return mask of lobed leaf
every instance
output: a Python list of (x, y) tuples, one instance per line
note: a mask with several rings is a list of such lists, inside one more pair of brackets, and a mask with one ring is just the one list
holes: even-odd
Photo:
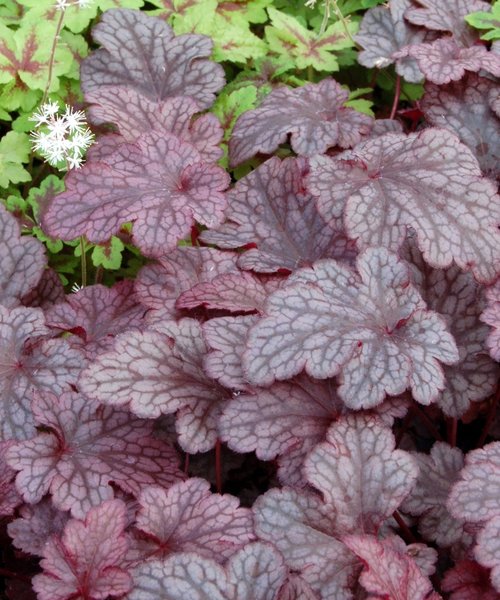
[(10, 444), (8, 443), (0, 443), (0, 517), (3, 518), (12, 515), (17, 506), (23, 501), (17, 490), (14, 483), (15, 471), (9, 467), (5, 459), (5, 453)]
[(328, 222), (338, 224), (343, 214), (347, 235), (357, 241), (359, 247), (382, 245), (395, 250), (401, 245), (408, 227), (416, 230), (418, 243), (426, 261), (433, 266), (441, 268), (449, 266), (454, 260), (461, 269), (472, 271), (477, 280), (487, 282), (496, 278), (500, 268), (500, 253), (499, 234), (496, 223), (500, 218), (500, 203), (493, 183), (481, 177), (479, 166), (471, 151), (447, 130), (431, 128), (411, 135), (387, 134), (361, 143), (354, 150), (345, 152), (334, 158), (317, 156), (311, 160), (311, 173), (308, 186), (311, 192), (318, 197), (318, 209)]
[(497, 281), (497, 283), (486, 290), (486, 295), (487, 305), (480, 318), (484, 322), (492, 327), (486, 342), (491, 355), (494, 360), (500, 361), (500, 281)]
[(159, 256), (175, 248), (178, 241), (188, 234), (195, 220), (207, 226), (217, 226), (222, 220), (226, 202), (223, 192), (229, 183), (229, 176), (220, 167), (204, 162), (198, 151), (191, 145), (170, 134), (152, 131), (143, 135), (133, 143), (120, 144), (100, 159), (90, 160), (80, 169), (71, 171), (66, 181), (66, 191), (56, 196), (45, 212), (43, 219), (44, 230), (50, 235), (68, 240), (84, 234), (93, 243), (106, 242), (126, 221), (134, 221), (133, 237), (135, 242), (145, 254)]
[(488, 521), (486, 525), (479, 533), (477, 539), (477, 545), (474, 550), (474, 554), (478, 562), (482, 565), (491, 568), (490, 578), (494, 588), (500, 593), (500, 514)]
[(490, 93), (496, 89), (495, 84), (489, 79), (470, 73), (462, 81), (444, 86), (428, 83), (425, 87), (425, 94), (421, 102), (421, 107), (427, 121), (433, 126), (446, 128), (457, 135), (464, 144), (470, 148), (475, 155), (484, 174), (489, 177), (494, 178), (500, 177), (500, 151), (497, 140), (500, 135), (500, 120), (491, 107), (488, 101)]
[(33, 578), (33, 587), (40, 600), (67, 600), (74, 597), (104, 599), (109, 596), (118, 598), (132, 589), (132, 579), (124, 568), (123, 560), (129, 544), (124, 534), (125, 524), (125, 504), (119, 500), (109, 500), (90, 510), (83, 521), (73, 519), (68, 522), (61, 537), (52, 538), (45, 547), (41, 564), (44, 571)]
[(351, 262), (355, 255), (354, 243), (349, 242), (341, 229), (329, 227), (318, 212), (311, 196), (304, 184), (309, 170), (305, 160), (290, 158), (283, 160), (273, 157), (239, 180), (228, 194), (227, 222), (216, 229), (203, 232), (200, 237), (205, 242), (215, 244), (222, 248), (236, 248), (255, 244), (238, 257), (239, 268), (263, 272), (275, 272), (281, 269), (295, 270), (299, 267), (307, 265), (320, 258), (331, 257)]
[(418, 475), (418, 468), (410, 453), (395, 449), (395, 441), (390, 429), (372, 416), (347, 415), (332, 424), (326, 436), (326, 441), (316, 446), (305, 460), (304, 472), (308, 482), (321, 491), (326, 504), (332, 508), (336, 532), (362, 532), (375, 534), (382, 522), (386, 520), (409, 494), (414, 486)]
[(296, 89), (281, 87), (273, 90), (256, 109), (248, 111), (240, 116), (236, 122), (229, 143), (230, 166), (234, 167), (258, 153), (270, 154), (286, 141), (289, 133), (291, 147), (298, 155), (311, 156), (317, 153), (324, 153), (329, 147), (336, 146), (347, 148), (356, 144), (370, 131), (373, 121), (369, 116), (344, 106), (348, 99), (348, 92), (332, 79), (327, 78), (316, 84), (308, 84)]
[(22, 304), (29, 307), (39, 307), (46, 310), (55, 304), (64, 300), (65, 297), (64, 288), (58, 273), (52, 268), (47, 268), (44, 271), (38, 285), (22, 297)]
[(475, 600), (480, 597), (483, 600), (497, 600), (498, 596), (498, 592), (492, 587), (489, 575), (489, 571), (472, 560), (465, 559), (458, 561), (454, 567), (446, 572), (443, 578), (441, 587), (444, 592), (450, 593), (450, 600)]
[(21, 237), (20, 227), (16, 219), (0, 205), (0, 304), (9, 308), (21, 305), (21, 299), (35, 288), (42, 277), (47, 261), (42, 245), (36, 240), (31, 237)]
[(211, 494), (209, 481), (199, 478), (191, 478), (171, 486), (167, 491), (158, 487), (144, 487), (139, 498), (140, 507), (135, 526), (148, 536), (144, 544), (146, 557), (166, 557), (169, 553), (194, 552), (201, 556), (221, 562), (254, 538), (250, 509), (239, 507), (238, 499), (228, 494)]
[(224, 77), (222, 67), (208, 60), (212, 50), (212, 42), (208, 37), (192, 34), (175, 36), (169, 25), (160, 19), (149, 16), (143, 12), (124, 9), (111, 9), (104, 13), (99, 24), (93, 28), (93, 39), (104, 47), (94, 52), (83, 61), (81, 69), (81, 85), (84, 95), (99, 91), (100, 87), (110, 85), (134, 89), (153, 100), (159, 101), (172, 96), (189, 96), (198, 102), (201, 108), (208, 108), (214, 100), (214, 94), (224, 86)]
[(85, 397), (74, 392), (68, 392), (57, 397), (52, 394), (38, 395), (32, 404), (36, 422), (45, 428), (30, 440), (18, 443), (9, 448), (7, 458), (11, 467), (19, 471), (15, 481), (26, 502), (34, 503), (40, 501), (44, 494), (51, 493), (54, 505), (61, 510), (70, 510), (73, 517), (83, 518), (88, 510), (113, 497), (112, 482), (124, 490), (137, 496), (144, 485), (158, 484), (167, 487), (184, 476), (177, 468), (177, 457), (173, 448), (152, 437), (152, 424), (132, 417), (127, 412), (114, 410), (109, 407), (100, 407)]
[(382, 402), (386, 394), (397, 395), (410, 387), (416, 400), (425, 404), (433, 402), (444, 385), (444, 377), (438, 360), (450, 365), (459, 359), (454, 340), (437, 314), (426, 310), (421, 296), (409, 282), (409, 272), (396, 256), (381, 248), (365, 250), (357, 259), (358, 274), (333, 260), (317, 261), (311, 269), (302, 269), (291, 275), (283, 287), (269, 296), (265, 316), (250, 329), (243, 365), (250, 382), (259, 385), (269, 385), (275, 379), (287, 379), (305, 369), (309, 376), (327, 378), (341, 373), (343, 379), (338, 393), (348, 407), (356, 409), (373, 407)]

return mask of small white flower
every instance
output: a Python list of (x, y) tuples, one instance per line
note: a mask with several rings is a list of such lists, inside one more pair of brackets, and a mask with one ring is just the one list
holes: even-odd
[(79, 7), (80, 8), (86, 8), (90, 7), (93, 2), (93, 0), (77, 0), (77, 4)]
[(314, 8), (316, 4), (317, 0), (308, 0), (305, 2), (305, 6), (308, 8)]
[(70, 0), (56, 0), (55, 8), (58, 10), (62, 10), (63, 11), (70, 6), (69, 1)]

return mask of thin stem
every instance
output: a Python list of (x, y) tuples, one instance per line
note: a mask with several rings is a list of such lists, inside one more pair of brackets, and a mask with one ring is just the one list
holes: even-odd
[(83, 236), (81, 236), (80, 239), (81, 261), (81, 288), (85, 287), (87, 284), (87, 272), (86, 257), (85, 240)]
[(329, 0), (332, 4), (336, 15), (339, 20), (342, 24), (347, 36), (351, 41), (355, 47), (359, 47), (359, 46), (352, 36), (349, 30), (348, 25), (348, 20), (344, 16), (337, 3), (337, 0)]
[(311, 64), (307, 68), (307, 79), (309, 82), (313, 82), (314, 76), (314, 70)]
[(427, 428), (433, 436), (436, 441), (444, 441), (442, 436), (429, 418), (420, 408), (417, 404), (414, 403), (411, 408), (412, 411), (418, 416), (419, 416), (422, 421)]
[(319, 32), (318, 33), (317, 38), (319, 38), (323, 35), (326, 30), (330, 16), (330, 1), (332, 0), (325, 0), (323, 17)]
[(401, 76), (397, 75), (395, 88), (394, 97), (393, 103), (389, 119), (394, 119), (396, 114), (398, 105), (399, 103), (401, 92)]
[(62, 28), (65, 12), (64, 10), (60, 10), (60, 13), (52, 46), (49, 64), (48, 77), (41, 105), (45, 104), (50, 86), (52, 81), (54, 63), (55, 61), (55, 53), (59, 39), (59, 36)]
[(500, 383), (497, 388), (496, 392), (490, 402), (489, 410), (487, 414), (485, 423), (483, 429), (479, 438), (476, 446), (477, 448), (482, 447), (485, 441), (495, 417), (497, 406), (500, 400)]
[(188, 453), (185, 454), (184, 467), (184, 472), (187, 476), (189, 470), (190, 454)]
[(457, 432), (458, 420), (455, 418), (450, 418), (447, 422), (447, 432), (448, 444), (453, 447), (457, 446), (456, 445), (457, 439)]
[(404, 538), (407, 543), (415, 543), (418, 541), (404, 521), (398, 511), (393, 512), (393, 516), (397, 523), (402, 533), (402, 537)]
[(94, 280), (95, 285), (96, 284), (98, 284), (102, 283), (102, 281), (104, 270), (101, 264), (96, 269)]
[(221, 460), (221, 443), (218, 438), (215, 445), (215, 461), (216, 483), (216, 487), (217, 493), (222, 494), (222, 483)]

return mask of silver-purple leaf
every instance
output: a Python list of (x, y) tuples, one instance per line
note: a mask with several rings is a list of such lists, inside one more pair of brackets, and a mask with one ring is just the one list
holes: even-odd
[(489, 521), (477, 536), (477, 545), (474, 550), (474, 554), (478, 562), (483, 566), (491, 568), (490, 578), (493, 585), (500, 595), (500, 514)]
[(488, 100), (489, 94), (498, 88), (492, 80), (470, 73), (460, 82), (442, 86), (431, 83), (427, 83), (425, 87), (425, 94), (421, 102), (421, 107), (426, 119), (431, 125), (448, 129), (457, 135), (463, 143), (469, 147), (475, 155), (484, 174), (489, 177), (496, 178), (500, 176), (500, 119), (492, 109)]
[(212, 41), (205, 36), (191, 34), (175, 36), (170, 26), (163, 20), (149, 16), (145, 12), (123, 9), (112, 9), (104, 12), (99, 23), (94, 28), (92, 33), (95, 41), (101, 44), (102, 48), (93, 52), (83, 61), (81, 69), (81, 84), (84, 94), (98, 92), (102, 86), (111, 85), (134, 89), (153, 100), (159, 101), (171, 96), (190, 96), (198, 102), (201, 108), (208, 108), (213, 102), (215, 93), (224, 86), (224, 75), (222, 67), (209, 60), (212, 49)]
[(386, 394), (398, 395), (410, 386), (415, 399), (424, 404), (434, 401), (445, 383), (440, 361), (450, 365), (459, 359), (455, 343), (438, 314), (425, 310), (425, 304), (415, 287), (411, 284), (407, 267), (394, 255), (381, 248), (364, 250), (357, 260), (358, 273), (329, 258), (317, 262), (309, 269), (304, 268), (291, 275), (283, 288), (270, 295), (266, 307), (266, 315), (250, 329), (243, 365), (250, 383), (267, 386), (275, 379), (288, 379), (305, 369), (309, 376), (327, 378), (341, 373), (340, 396), (348, 407), (356, 409), (373, 407), (382, 402)]
[(447, 130), (431, 128), (408, 136), (389, 134), (364, 141), (351, 151), (347, 151), (335, 157), (318, 156), (311, 159), (311, 171), (308, 187), (318, 198), (318, 209), (327, 221), (338, 225), (343, 217), (348, 236), (356, 240), (359, 248), (382, 245), (394, 250), (400, 247), (410, 226), (416, 230), (418, 243), (426, 261), (434, 267), (448, 267), (454, 260), (461, 269), (472, 271), (477, 280), (486, 282), (494, 280), (500, 271), (500, 233), (496, 224), (500, 221), (500, 199), (492, 182), (482, 177), (478, 163), (471, 151)]
[(410, 25), (404, 18), (405, 11), (412, 6), (411, 0), (392, 0), (389, 4), (372, 8), (365, 13), (361, 22), (359, 30), (355, 37), (362, 50), (358, 55), (358, 62), (362, 65), (369, 68), (375, 67), (384, 68), (396, 62), (396, 72), (409, 82), (420, 82), (423, 77), (414, 59), (405, 57), (395, 58), (393, 54), (409, 44), (419, 44), (429, 37), (428, 32)]
[(410, 492), (416, 481), (419, 467), (408, 452), (395, 449), (395, 440), (390, 429), (371, 415), (346, 415), (331, 425), (326, 437), (326, 441), (316, 446), (305, 461), (304, 473), (309, 483), (321, 491), (326, 504), (332, 507), (332, 517), (335, 521), (335, 531), (344, 533), (362, 532), (375, 534), (381, 525), (400, 505)]
[(0, 204), (0, 304), (9, 308), (21, 305), (21, 299), (35, 288), (41, 278), (47, 263), (43, 245), (37, 240), (32, 237), (26, 236), (21, 237), (20, 227), (16, 219)]
[(135, 242), (145, 254), (157, 256), (174, 249), (178, 241), (187, 235), (196, 220), (210, 228), (222, 222), (226, 205), (224, 191), (229, 183), (229, 175), (221, 168), (203, 161), (198, 151), (191, 145), (170, 134), (160, 134), (154, 131), (143, 135), (133, 143), (121, 144), (101, 162), (89, 160), (80, 170), (72, 170), (66, 181), (66, 191), (56, 196), (44, 213), (44, 229), (48, 234), (65, 239), (73, 239), (80, 235), (86, 235), (89, 240), (95, 243), (106, 242), (126, 221), (134, 221), (133, 237)]
[(0, 518), (11, 516), (18, 505), (22, 504), (22, 499), (15, 486), (15, 471), (10, 467), (8, 465), (5, 459), (5, 454), (8, 447), (14, 442), (0, 442)]
[(126, 506), (121, 500), (109, 500), (90, 510), (83, 521), (73, 519), (68, 522), (61, 537), (57, 536), (49, 540), (44, 550), (41, 565), (43, 572), (33, 578), (33, 587), (40, 600), (66, 600), (70, 598), (92, 598), (101, 599), (110, 597), (121, 597), (132, 589), (132, 579), (125, 569), (124, 559), (128, 546), (128, 540), (124, 533), (126, 522)]
[(49, 391), (57, 394), (76, 384), (81, 368), (86, 365), (82, 350), (72, 348), (65, 339), (42, 339), (50, 333), (46, 326), (42, 310), (37, 308), (18, 307), (9, 310), (0, 305), (0, 363), (2, 367), (0, 374), (0, 416), (1, 420), (0, 439), (27, 439), (36, 433), (31, 408), (31, 402), (36, 392)]
[(309, 171), (305, 159), (288, 158), (282, 161), (278, 157), (273, 157), (239, 180), (227, 196), (228, 200), (227, 221), (216, 229), (203, 232), (201, 238), (204, 242), (215, 244), (221, 248), (236, 248), (251, 244), (257, 246), (247, 250), (239, 256), (238, 264), (241, 268), (262, 272), (274, 272), (280, 269), (294, 270), (302, 266), (309, 265), (317, 259), (329, 257), (352, 261), (356, 254), (354, 244), (348, 240), (341, 229), (328, 226), (318, 212), (310, 193), (306, 189), (305, 178)]
[(73, 294), (68, 295), (65, 302), (60, 302), (49, 309), (46, 313), (46, 322), (49, 327), (59, 332), (70, 332), (76, 334), (67, 338), (71, 346), (82, 347), (89, 358), (94, 357), (98, 352), (111, 349), (115, 336), (125, 331), (141, 327), (143, 316), (146, 310), (139, 302), (134, 293), (132, 281), (125, 280), (115, 284), (111, 289), (101, 285), (94, 285), (85, 287)]
[(166, 557), (169, 553), (184, 552), (195, 552), (202, 556), (222, 562), (247, 543), (255, 538), (253, 531), (252, 516), (249, 509), (240, 507), (237, 498), (228, 494), (211, 494), (209, 481), (199, 478), (191, 478), (175, 484), (167, 490), (157, 487), (144, 487), (139, 498), (140, 509), (137, 514), (135, 527), (148, 536), (143, 542), (144, 558), (155, 557)]
[(452, 38), (442, 37), (429, 44), (411, 45), (394, 55), (398, 57), (411, 56), (416, 60), (420, 69), (427, 80), (438, 85), (441, 85), (460, 80), (467, 71), (477, 72), (482, 69), (486, 70), (496, 76), (500, 76), (500, 56), (488, 51), (484, 46), (476, 45), (469, 48), (463, 48)]
[(30, 440), (16, 443), (8, 449), (7, 459), (11, 467), (18, 471), (16, 483), (25, 500), (31, 503), (39, 502), (46, 493), (51, 493), (54, 505), (61, 510), (69, 510), (74, 517), (83, 518), (87, 511), (114, 496), (111, 481), (127, 492), (137, 496), (143, 486), (155, 484), (167, 487), (184, 476), (177, 466), (177, 455), (172, 447), (152, 437), (152, 423), (135, 418), (127, 412), (99, 406), (83, 396), (70, 391), (58, 397), (52, 394), (39, 394), (33, 402), (33, 410), (37, 424), (45, 428)]
[(359, 142), (370, 131), (373, 121), (371, 117), (344, 106), (348, 98), (349, 93), (331, 78), (327, 78), (316, 84), (310, 83), (298, 88), (280, 87), (272, 91), (257, 108), (243, 113), (236, 122), (229, 143), (230, 166), (234, 167), (258, 153), (271, 154), (290, 136), (290, 144), (296, 154), (306, 156), (323, 153), (330, 147), (337, 146), (348, 148)]
[(82, 375), (79, 386), (85, 393), (105, 404), (116, 406), (128, 405), (133, 413), (142, 418), (154, 418), (164, 414), (171, 414), (182, 408), (177, 416), (176, 427), (179, 436), (178, 441), (184, 450), (191, 453), (207, 451), (213, 447), (217, 438), (217, 419), (229, 393), (203, 371), (203, 361), (208, 349), (202, 337), (200, 322), (186, 318), (178, 322), (168, 321), (161, 322), (161, 330), (134, 331), (116, 338), (114, 349), (99, 356)]
[(486, 294), (487, 305), (481, 316), (481, 320), (492, 327), (487, 339), (487, 346), (490, 352), (491, 357), (496, 361), (500, 361), (500, 280), (486, 290)]
[(145, 133), (152, 130), (174, 134), (181, 139), (190, 143), (197, 148), (204, 160), (214, 162), (221, 158), (223, 151), (219, 146), (223, 136), (223, 129), (215, 115), (208, 113), (193, 120), (194, 115), (200, 112), (200, 106), (190, 97), (170, 97), (163, 100), (152, 100), (135, 89), (115, 86), (102, 86), (95, 92), (86, 94), (86, 100), (92, 104), (87, 112), (89, 121), (97, 125), (108, 123), (114, 124), (125, 141), (133, 141)]
[(22, 304), (29, 307), (39, 307), (46, 310), (55, 304), (64, 300), (65, 296), (64, 287), (58, 274), (53, 268), (47, 268), (44, 271), (38, 285), (22, 298)]

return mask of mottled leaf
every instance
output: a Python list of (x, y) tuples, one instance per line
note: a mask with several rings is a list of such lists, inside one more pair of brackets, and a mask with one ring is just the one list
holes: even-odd
[(408, 268), (394, 255), (381, 248), (365, 250), (358, 258), (357, 267), (359, 274), (333, 260), (317, 261), (311, 269), (304, 268), (291, 275), (281, 289), (270, 295), (266, 307), (266, 316), (250, 329), (243, 365), (250, 382), (259, 385), (268, 385), (275, 379), (287, 379), (304, 369), (312, 377), (325, 378), (341, 373), (340, 396), (348, 407), (356, 409), (373, 407), (382, 402), (386, 394), (397, 395), (410, 387), (416, 400), (427, 405), (433, 401), (445, 384), (440, 361), (450, 365), (458, 360), (457, 346), (437, 313), (424, 310), (425, 305), (419, 293), (410, 282)]
[(178, 241), (188, 234), (195, 220), (207, 226), (215, 226), (221, 223), (226, 203), (223, 191), (229, 183), (229, 177), (220, 167), (204, 162), (198, 151), (191, 145), (170, 134), (160, 134), (154, 131), (143, 135), (133, 143), (122, 144), (100, 161), (89, 161), (80, 169), (71, 171), (66, 181), (66, 191), (54, 198), (44, 215), (43, 221), (44, 229), (48, 234), (65, 239), (72, 239), (80, 235), (86, 235), (89, 241), (96, 243), (105, 242), (119, 230), (120, 225), (128, 221), (134, 221), (133, 237), (135, 242), (144, 253), (158, 256), (174, 249)]
[(332, 79), (327, 78), (316, 84), (308, 84), (298, 88), (281, 87), (272, 91), (256, 109), (248, 111), (239, 117), (234, 127), (229, 143), (230, 163), (233, 167), (245, 161), (259, 152), (269, 154), (275, 151), (279, 145), (285, 142), (289, 133), (291, 148), (299, 155), (311, 156), (317, 153), (324, 153), (329, 147), (336, 146), (347, 148), (357, 144), (369, 131), (373, 122), (369, 116), (344, 106), (350, 94)]
[(332, 507), (337, 531), (376, 533), (381, 523), (395, 511), (414, 486), (418, 473), (418, 468), (410, 454), (400, 450), (395, 450), (395, 441), (390, 429), (372, 416), (349, 415), (341, 418), (329, 428), (325, 441), (314, 448), (305, 461), (304, 473), (308, 481), (322, 492), (325, 503)]
[(448, 267), (454, 259), (462, 270), (471, 270), (480, 281), (492, 281), (500, 270), (500, 236), (497, 226), (500, 216), (500, 205), (494, 184), (483, 177), (476, 159), (469, 149), (447, 130), (431, 128), (409, 136), (389, 134), (362, 142), (354, 150), (345, 152), (334, 158), (318, 156), (311, 160), (310, 190), (318, 197), (318, 209), (329, 222), (338, 224), (343, 214), (347, 234), (357, 241), (359, 247), (382, 245), (395, 249), (401, 245), (408, 227), (416, 229), (418, 242), (426, 261), (434, 267)]
[(223, 130), (218, 120), (214, 115), (206, 114), (193, 121), (194, 115), (200, 112), (200, 106), (190, 97), (170, 97), (163, 100), (152, 100), (135, 89), (115, 86), (102, 86), (95, 92), (86, 94), (86, 101), (91, 103), (88, 113), (89, 121), (97, 125), (108, 123), (115, 125), (125, 141), (134, 141), (142, 134), (152, 130), (174, 134), (197, 148), (204, 160), (216, 162), (221, 157), (223, 152), (218, 146), (222, 140)]
[(90, 510), (83, 521), (73, 519), (68, 522), (61, 537), (52, 538), (45, 547), (41, 564), (43, 572), (34, 577), (33, 586), (40, 600), (68, 600), (72, 598), (92, 598), (103, 600), (109, 596), (114, 597), (121, 596), (132, 589), (132, 579), (123, 567), (123, 560), (129, 544), (124, 533), (126, 505), (120, 500), (109, 500)]
[(224, 569), (213, 560), (191, 553), (179, 553), (164, 561), (151, 561), (143, 564), (134, 571), (135, 588), (128, 597), (131, 600), (183, 600), (187, 597), (192, 600), (275, 600), (287, 573), (282, 557), (272, 546), (261, 542), (257, 542), (247, 545), (232, 556)]
[(315, 592), (324, 592), (330, 586), (331, 596), (321, 594), (321, 598), (339, 599), (349, 597), (351, 586), (355, 583), (359, 569), (359, 562), (338, 538), (335, 530), (333, 508), (325, 503), (315, 494), (297, 491), (289, 488), (271, 490), (258, 498), (253, 507), (256, 532), (259, 538), (274, 544), (284, 556), (286, 565), (295, 572), (300, 574)]
[(487, 339), (487, 343), (490, 353), (494, 360), (500, 361), (500, 281), (497, 281), (496, 284), (487, 289), (485, 294), (487, 302), (487, 306), (481, 315), (481, 320), (492, 327), (492, 328)]
[(498, 600), (498, 592), (492, 588), (488, 569), (484, 568), (474, 561), (466, 559), (458, 562), (455, 566), (444, 574), (441, 587), (443, 591), (449, 593), (450, 600), (477, 600), (479, 597), (482, 600)]
[(43, 555), (44, 549), (51, 536), (61, 534), (68, 519), (68, 514), (55, 508), (49, 498), (45, 498), (36, 504), (26, 504), (21, 507), (19, 511), (19, 517), (8, 524), (7, 529), (9, 536), (12, 538), (14, 546), (24, 552), (39, 556)]
[(198, 102), (201, 108), (208, 108), (214, 100), (214, 94), (224, 86), (224, 76), (222, 67), (208, 60), (212, 49), (212, 42), (208, 37), (190, 34), (179, 36), (174, 35), (169, 25), (163, 20), (149, 16), (143, 12), (123, 9), (112, 9), (104, 13), (99, 24), (93, 28), (93, 39), (104, 47), (95, 51), (83, 61), (81, 71), (81, 84), (84, 94), (96, 92), (104, 85), (113, 85), (134, 89), (153, 100), (159, 101), (172, 96), (190, 96)]
[(53, 305), (64, 300), (65, 296), (64, 289), (61, 279), (55, 270), (51, 268), (48, 268), (43, 271), (42, 276), (37, 286), (28, 293), (22, 297), (22, 304), (29, 307), (40, 307), (45, 310), (49, 309)]
[(237, 255), (230, 253), (225, 253), (211, 248), (199, 247), (178, 247), (174, 251), (159, 258), (157, 263), (147, 265), (140, 270), (135, 281), (135, 289), (141, 302), (150, 309), (146, 317), (149, 322), (160, 321), (178, 317), (180, 312), (175, 308), (176, 299), (184, 292), (189, 290), (200, 283), (209, 282), (219, 275), (238, 271), (236, 264)]
[(192, 319), (182, 319), (178, 323), (171, 321), (162, 322), (160, 331), (131, 332), (116, 339), (114, 350), (100, 355), (83, 374), (80, 383), (83, 391), (103, 403), (111, 405), (129, 405), (132, 413), (144, 418), (152, 418), (184, 409), (177, 416), (176, 428), (179, 435), (178, 441), (185, 451), (193, 453), (207, 451), (214, 446), (217, 436), (217, 418), (229, 393), (205, 374), (202, 367), (204, 356), (208, 350), (202, 336), (199, 322)]
[(20, 307), (9, 310), (0, 305), (0, 363), (2, 367), (0, 374), (0, 400), (1, 430), (0, 439), (27, 439), (35, 433), (34, 421), (31, 409), (31, 400), (36, 392), (49, 391), (57, 394), (69, 389), (71, 385), (75, 385), (80, 371), (85, 364), (84, 357), (81, 351), (70, 347), (69, 343), (63, 339), (44, 340), (41, 336), (47, 336), (49, 331), (45, 324), (42, 309)]
[(370, 594), (369, 598), (388, 598), (402, 600), (437, 600), (441, 598), (433, 589), (431, 582), (421, 571), (414, 560), (405, 551), (406, 545), (395, 536), (380, 540), (373, 536), (365, 535), (349, 535), (342, 539), (345, 544), (363, 560), (365, 567), (358, 580)]
[(477, 536), (477, 545), (474, 550), (474, 554), (478, 562), (482, 565), (491, 568), (490, 578), (492, 583), (496, 590), (500, 593), (500, 514), (489, 520), (486, 525)]
[(0, 443), (0, 518), (6, 517), (12, 515), (16, 507), (22, 503), (22, 499), (17, 490), (14, 483), (15, 471), (9, 467), (5, 459), (5, 453), (10, 444), (8, 443)]
[(318, 212), (312, 197), (305, 187), (305, 178), (309, 171), (306, 160), (289, 158), (281, 162), (278, 157), (273, 157), (238, 181), (235, 186), (228, 194), (227, 222), (215, 230), (204, 231), (201, 236), (202, 241), (215, 244), (222, 248), (238, 248), (249, 244), (256, 245), (239, 256), (238, 264), (241, 268), (264, 272), (274, 272), (280, 269), (294, 270), (301, 266), (308, 265), (320, 258), (330, 257), (352, 261), (355, 255), (355, 245), (350, 242), (339, 228), (335, 229), (328, 226)]
[(458, 478), (459, 472), (462, 468), (464, 461), (462, 452), (457, 448), (453, 448), (442, 442), (436, 442), (432, 448), (430, 455), (419, 453), (411, 453), (419, 468), (419, 472), (416, 484), (413, 488), (409, 497), (405, 499), (402, 505), (402, 510), (416, 516), (420, 516), (419, 523), (419, 530), (424, 539), (435, 542), (441, 547), (447, 547), (460, 540), (463, 533), (463, 522), (454, 518), (447, 509), (446, 502), (451, 487)]
[(425, 94), (420, 105), (427, 121), (432, 125), (448, 129), (457, 135), (463, 143), (469, 147), (475, 155), (484, 174), (492, 178), (500, 177), (500, 146), (498, 142), (500, 135), (500, 120), (492, 109), (488, 100), (489, 94), (498, 88), (494, 82), (471, 73), (466, 76), (461, 82), (443, 86), (427, 83), (425, 87)]
[(138, 513), (135, 526), (147, 535), (147, 540), (144, 544), (145, 556), (164, 557), (170, 553), (183, 552), (195, 552), (200, 555), (221, 562), (254, 538), (251, 514), (248, 508), (240, 508), (238, 499), (230, 495), (211, 494), (209, 481), (198, 478), (191, 478), (186, 481), (175, 484), (167, 491), (157, 487), (144, 487), (139, 498), (140, 509)]
[(358, 62), (362, 65), (369, 68), (375, 67), (384, 68), (396, 62), (396, 72), (409, 82), (419, 82), (423, 77), (414, 59), (404, 57), (396, 58), (392, 55), (409, 44), (417, 44), (425, 40), (428, 36), (428, 32), (410, 25), (404, 18), (404, 13), (412, 4), (411, 0), (393, 0), (388, 4), (372, 8), (365, 13), (361, 22), (359, 30), (355, 38), (363, 49), (358, 55)]
[(400, 57), (407, 55), (412, 56), (417, 62), (420, 69), (427, 80), (438, 85), (442, 85), (459, 80), (463, 77), (466, 71), (478, 72), (481, 68), (496, 76), (500, 76), (500, 56), (488, 51), (484, 46), (475, 45), (469, 48), (464, 48), (458, 45), (454, 38), (440, 38), (429, 44), (423, 44), (411, 46), (394, 55)]
[(144, 485), (158, 484), (167, 487), (183, 476), (177, 468), (177, 457), (173, 448), (152, 437), (152, 424), (135, 418), (126, 412), (114, 410), (109, 407), (100, 407), (83, 396), (70, 392), (57, 397), (51, 394), (38, 395), (32, 404), (37, 424), (44, 426), (44, 430), (30, 440), (13, 445), (7, 452), (9, 464), (19, 472), (15, 481), (26, 502), (36, 503), (47, 493), (51, 493), (54, 505), (61, 510), (69, 510), (74, 517), (82, 518), (89, 509), (113, 497), (112, 481), (124, 490), (137, 496)]
[(20, 235), (20, 228), (15, 218), (0, 205), (0, 304), (7, 307), (12, 307), (20, 305), (22, 297), (32, 291), (38, 283), (44, 271), (47, 261), (42, 245), (32, 237)]
[(68, 340), (72, 346), (82, 347), (89, 358), (93, 357), (100, 352), (111, 349), (115, 336), (125, 331), (138, 328), (141, 324), (145, 309), (138, 301), (133, 290), (133, 282), (124, 280), (109, 288), (102, 285), (96, 285), (85, 287), (73, 294), (68, 295), (65, 302), (60, 302), (49, 309), (46, 313), (46, 322), (49, 327), (57, 331), (75, 333)]

